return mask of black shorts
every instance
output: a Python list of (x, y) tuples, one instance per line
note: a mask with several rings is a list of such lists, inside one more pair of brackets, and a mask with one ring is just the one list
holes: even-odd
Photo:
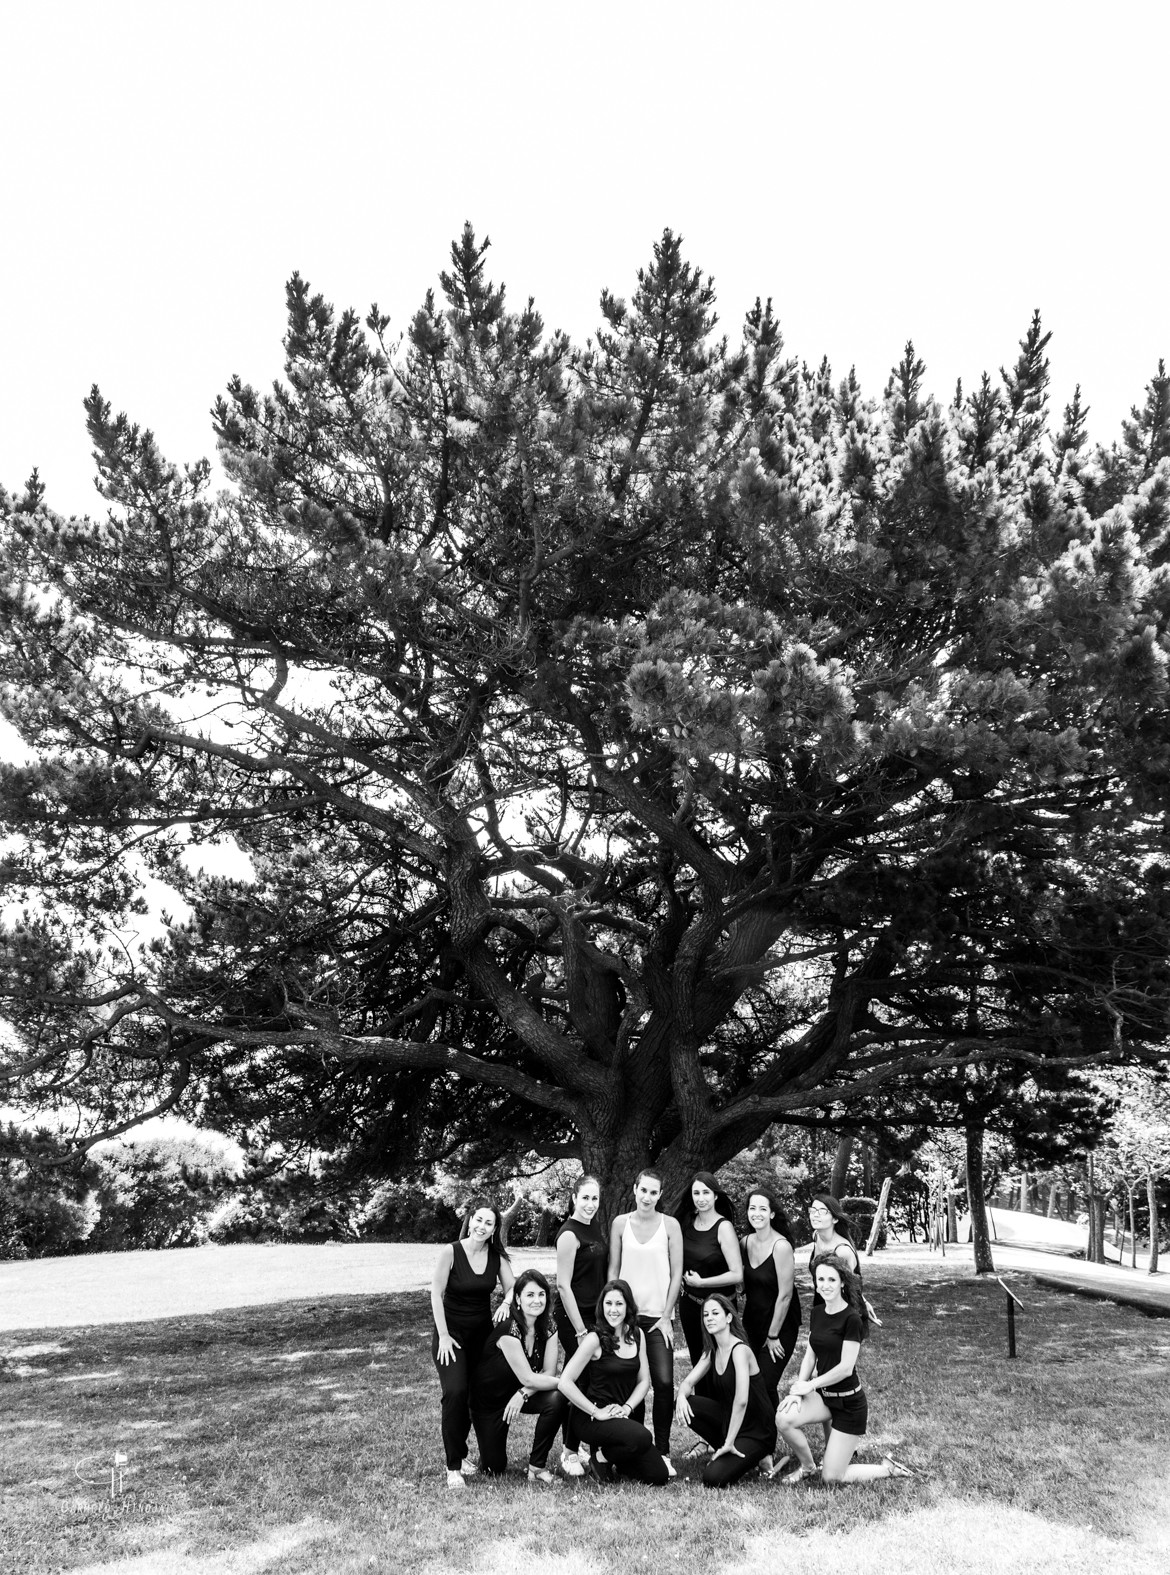
[(835, 1396), (822, 1391), (820, 1395), (829, 1411), (831, 1427), (834, 1431), (854, 1436), (864, 1436), (867, 1430), (868, 1404), (864, 1391), (860, 1389), (846, 1396)]

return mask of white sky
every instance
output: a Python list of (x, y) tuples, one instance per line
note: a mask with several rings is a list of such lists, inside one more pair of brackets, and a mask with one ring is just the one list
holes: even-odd
[(876, 393), (911, 336), (940, 398), (1010, 359), (1036, 305), (1051, 329), (1055, 403), (1083, 383), (1094, 437), (1111, 437), (1170, 346), (1164, 122), (1170, 5), (819, 3), (493, 3), (113, 3), (0, 3), (4, 130), (0, 131), (0, 365), (0, 480), (16, 488), (38, 464), (52, 505), (65, 511), (97, 508), (80, 400), (95, 380), (116, 408), (154, 429), (172, 460), (214, 453), (207, 408), (233, 371), (260, 385), (279, 374), (284, 280), (296, 268), (338, 306), (380, 304), (400, 329), (437, 275), (465, 217), (493, 238), (492, 273), (517, 305), (532, 292), (548, 323), (582, 337), (595, 326), (601, 286), (626, 294), (664, 225), (683, 233), (689, 258), (715, 275), (725, 325), (733, 332), (754, 295), (773, 295), (790, 351), (844, 373), (854, 361), (867, 391)]

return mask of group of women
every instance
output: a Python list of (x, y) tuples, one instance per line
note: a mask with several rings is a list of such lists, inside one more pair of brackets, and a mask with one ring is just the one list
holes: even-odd
[[(537, 1416), (528, 1466), (529, 1481), (553, 1482), (548, 1460), (558, 1432), (562, 1434), (561, 1469), (568, 1476), (665, 1484), (676, 1474), (669, 1454), (672, 1421), (688, 1426), (711, 1446), (702, 1481), (725, 1488), (754, 1470), (790, 1483), (819, 1474), (825, 1482), (859, 1482), (914, 1473), (886, 1455), (876, 1464), (857, 1464), (852, 1458), (866, 1431), (867, 1407), (856, 1364), (869, 1321), (849, 1219), (835, 1198), (820, 1194), (810, 1205), (812, 1298), (809, 1336), (797, 1377), (781, 1396), (780, 1379), (797, 1343), (801, 1319), (792, 1231), (783, 1206), (767, 1186), (751, 1190), (745, 1202), (746, 1234), (736, 1234), (733, 1208), (713, 1175), (701, 1171), (693, 1179), (677, 1219), (659, 1212), (662, 1177), (646, 1169), (634, 1184), (635, 1209), (614, 1219), (607, 1242), (596, 1222), (601, 1194), (596, 1177), (584, 1176), (575, 1189), (572, 1212), (556, 1234), (556, 1301), (546, 1277), (532, 1268), (515, 1277), (500, 1238), (500, 1211), (486, 1196), (470, 1200), (459, 1240), (442, 1248), (430, 1291), (435, 1325), (432, 1351), (442, 1390), (442, 1433), (449, 1487), (460, 1488), (473, 1473), (503, 1474), (509, 1425), (523, 1411)], [(673, 1314), (677, 1304), (692, 1366), (676, 1393), (673, 1384)], [(805, 1429), (825, 1423), (826, 1441), (820, 1468), (815, 1465)], [(466, 1453), (472, 1429), (479, 1447), (479, 1466)], [(498, 1283), (504, 1294), (493, 1318), (490, 1301)], [(643, 1421), (649, 1399), (652, 1427)]]

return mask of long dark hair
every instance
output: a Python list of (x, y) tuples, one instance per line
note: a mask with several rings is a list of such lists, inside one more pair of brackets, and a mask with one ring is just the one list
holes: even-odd
[[(744, 1206), (746, 1221), (746, 1211), (753, 1197), (758, 1196), (764, 1198), (771, 1212), (772, 1218), (772, 1228), (794, 1248), (796, 1244), (790, 1220), (784, 1207), (776, 1193), (766, 1186), (752, 1186), (747, 1193)], [(753, 1229), (748, 1221), (747, 1227), (749, 1234)]]
[(857, 1245), (855, 1240), (853, 1223), (851, 1218), (846, 1212), (838, 1199), (830, 1194), (815, 1194), (811, 1201), (820, 1203), (826, 1207), (834, 1218), (837, 1233), (846, 1239), (855, 1249)]
[(869, 1334), (869, 1317), (864, 1298), (860, 1276), (850, 1269), (837, 1254), (831, 1252), (815, 1255), (809, 1264), (814, 1286), (817, 1269), (823, 1266), (831, 1268), (839, 1274), (844, 1299), (851, 1310), (857, 1313), (861, 1321), (863, 1339)]
[(552, 1334), (552, 1298), (549, 1283), (541, 1272), (533, 1268), (527, 1268), (517, 1277), (513, 1286), (512, 1312), (505, 1332), (517, 1333), (523, 1343), (527, 1330), (524, 1313), (520, 1301), (521, 1293), (528, 1284), (536, 1284), (545, 1293), (545, 1308), (533, 1322), (537, 1346), (543, 1350)]
[[(603, 1353), (614, 1354), (621, 1343), (638, 1343), (637, 1305), (628, 1282), (620, 1278), (614, 1278), (605, 1283), (598, 1298), (595, 1311), (596, 1331)], [(626, 1312), (622, 1324), (615, 1333), (604, 1315), (604, 1302), (607, 1292), (618, 1291), (624, 1297)]]
[(480, 1209), (491, 1209), (495, 1219), (495, 1226), (489, 1242), (489, 1250), (493, 1249), (504, 1259), (509, 1258), (508, 1250), (503, 1243), (501, 1235), (502, 1214), (498, 1203), (487, 1194), (473, 1196), (466, 1205), (459, 1232), (459, 1239), (463, 1240), (468, 1236), (471, 1217)]
[(714, 1209), (716, 1214), (734, 1223), (735, 1217), (735, 1210), (731, 1200), (718, 1181), (714, 1174), (708, 1171), (696, 1171), (687, 1184), (685, 1192), (676, 1212), (676, 1217), (682, 1225), (692, 1224), (696, 1213), (692, 1195), (693, 1185), (698, 1182), (710, 1189), (715, 1195)]
[[(700, 1315), (710, 1301), (714, 1301), (727, 1313), (731, 1314), (730, 1332), (733, 1339), (748, 1344), (745, 1330), (734, 1303), (727, 1297), (717, 1292), (713, 1292), (704, 1296), (700, 1305)], [(702, 1325), (703, 1351), (710, 1358), (713, 1367), (715, 1358), (715, 1341), (707, 1329), (703, 1319)]]

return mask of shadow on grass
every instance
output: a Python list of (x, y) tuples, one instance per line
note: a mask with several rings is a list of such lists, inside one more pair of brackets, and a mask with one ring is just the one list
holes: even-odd
[[(695, 1566), (762, 1574), (777, 1567), (779, 1538), (801, 1562), (840, 1541), (867, 1571), (1075, 1570), (1102, 1572), (1165, 1570), (1158, 1520), (1170, 1419), (1167, 1353), (1156, 1323), (1106, 1303), (1086, 1304), (1029, 1284), (1018, 1328), (1020, 1358), (1007, 1362), (1002, 1290), (948, 1267), (878, 1263), (866, 1277), (886, 1323), (862, 1352), (873, 1427), (862, 1457), (890, 1448), (931, 1472), (930, 1480), (840, 1490), (747, 1483), (727, 1494), (708, 1494), (697, 1480), (700, 1461), (680, 1460), (680, 1481), (664, 1490), (568, 1483), (535, 1491), (518, 1475), (448, 1493), (438, 1439), (437, 1385), (429, 1357), (429, 1307), (423, 1294), (314, 1299), (153, 1323), (6, 1336), (0, 1348), (0, 1571), (100, 1570), (123, 1575), (219, 1572), (389, 1570), (513, 1575), (529, 1561), (545, 1575)], [(109, 1467), (115, 1449), (128, 1456), (121, 1499), (109, 1499)], [(524, 1463), (532, 1424), (524, 1418), (513, 1431), (511, 1459)], [(676, 1429), (676, 1459), (697, 1440)]]

